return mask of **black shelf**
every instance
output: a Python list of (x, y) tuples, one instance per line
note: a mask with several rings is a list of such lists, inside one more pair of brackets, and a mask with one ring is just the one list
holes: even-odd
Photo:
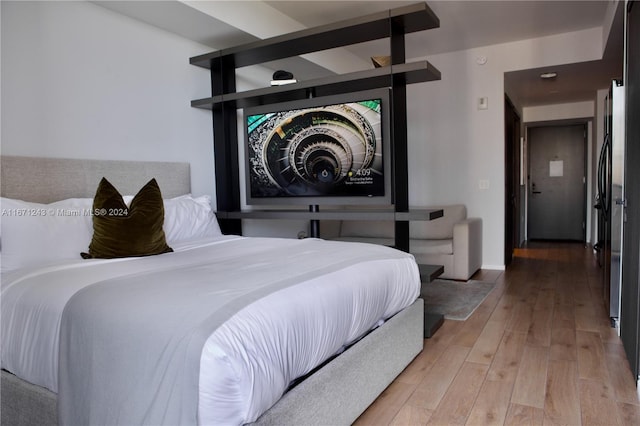
[(444, 266), (440, 265), (436, 265), (418, 264), (421, 281), (424, 285), (432, 282), (444, 272)]
[(433, 220), (438, 218), (443, 217), (443, 209), (411, 209), (405, 212), (395, 211), (396, 221), (420, 221)]
[(284, 220), (355, 220), (376, 221), (380, 220), (399, 221), (429, 221), (443, 216), (443, 210), (439, 209), (415, 209), (408, 212), (398, 212), (391, 210), (384, 210), (366, 209), (354, 210), (334, 209), (320, 210), (316, 212), (305, 210), (293, 210), (289, 209), (277, 210), (255, 210), (233, 211), (219, 211), (215, 213), (219, 219), (261, 219)]
[(392, 86), (393, 79), (399, 79), (406, 84), (439, 80), (441, 76), (440, 71), (427, 61), (418, 61), (410, 63), (401, 64), (310, 80), (283, 86), (275, 86), (240, 92), (230, 93), (192, 101), (190, 106), (205, 109), (212, 109), (213, 105), (224, 103), (236, 108), (241, 108), (272, 103), (290, 101), (305, 98), (307, 94), (307, 89), (314, 89), (316, 96), (327, 96), (341, 93), (358, 91)]
[[(424, 338), (431, 338), (444, 322), (444, 315), (440, 313), (426, 311), (426, 307), (425, 306), (424, 319)], [(444, 267), (441, 265), (436, 265), (418, 264), (422, 287), (427, 286), (444, 272)]]
[(335, 48), (388, 37), (394, 32), (400, 34), (405, 34), (439, 27), (439, 20), (426, 3), (420, 3), (352, 19), (299, 31), (255, 42), (194, 57), (190, 59), (190, 64), (210, 69), (216, 67), (218, 62), (231, 63), (237, 68), (271, 61), (313, 52)]

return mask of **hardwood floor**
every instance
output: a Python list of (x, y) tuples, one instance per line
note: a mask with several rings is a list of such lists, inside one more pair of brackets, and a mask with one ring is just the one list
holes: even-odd
[(425, 339), (424, 349), (405, 370), (359, 418), (355, 425), (640, 425), (640, 401), (622, 345), (610, 322), (603, 303), (601, 273), (591, 249), (576, 243), (534, 243), (516, 251), (513, 263), (504, 272), (480, 271), (473, 279), (496, 282), (495, 288), (469, 319), (463, 322), (447, 320), (431, 339)]

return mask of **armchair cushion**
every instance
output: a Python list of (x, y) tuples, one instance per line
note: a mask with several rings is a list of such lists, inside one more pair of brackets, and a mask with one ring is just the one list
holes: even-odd
[(391, 221), (348, 221), (342, 221), (340, 229), (340, 236), (375, 238), (389, 238), (393, 239), (395, 234), (395, 224)]
[[(467, 280), (482, 266), (482, 220), (478, 218), (467, 218), (466, 205), (453, 205), (429, 207), (443, 210), (443, 217), (430, 221), (410, 221), (410, 250), (418, 263), (444, 265), (444, 271), (441, 277), (458, 280)], [(342, 221), (340, 227), (340, 234), (335, 239), (345, 241), (356, 241), (388, 245), (393, 245), (395, 236), (395, 226), (393, 221)]]
[(453, 239), (439, 240), (433, 240), (411, 239), (410, 242), (410, 252), (416, 256), (426, 254), (424, 255), (435, 254), (444, 254), (449, 255), (453, 254)]

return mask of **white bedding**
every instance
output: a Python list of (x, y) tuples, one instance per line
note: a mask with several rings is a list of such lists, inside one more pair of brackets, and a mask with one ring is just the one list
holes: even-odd
[[(278, 400), (292, 381), (305, 374), (376, 326), (414, 301), (419, 295), (420, 283), (418, 270), (412, 255), (395, 253), (386, 260), (363, 262), (277, 291), (251, 304), (238, 312), (208, 338), (202, 351), (200, 367), (198, 416), (199, 424), (240, 424), (253, 421)], [(172, 245), (176, 253), (143, 258), (102, 260), (81, 260), (34, 270), (22, 270), (2, 275), (2, 367), (28, 381), (57, 392), (58, 341), (62, 312), (67, 301), (79, 290), (93, 283), (166, 267), (173, 261), (176, 267), (184, 267), (183, 260), (188, 258), (188, 265), (204, 261), (216, 250), (244, 265), (252, 262), (239, 250), (236, 254), (227, 250), (231, 241), (244, 240), (251, 245), (251, 239), (240, 237), (220, 237), (213, 239)], [(274, 275), (287, 266), (287, 250), (298, 250), (314, 241), (273, 239), (273, 263), (269, 265)], [(353, 250), (367, 250), (371, 246), (354, 243)]]

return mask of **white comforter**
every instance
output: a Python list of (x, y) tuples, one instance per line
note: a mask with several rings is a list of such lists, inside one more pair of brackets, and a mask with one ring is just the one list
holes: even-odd
[[(420, 284), (418, 269), (411, 255), (398, 256), (394, 250), (389, 259), (359, 263), (277, 291), (241, 309), (208, 338), (202, 351), (200, 369), (198, 414), (199, 424), (240, 424), (253, 421), (278, 400), (292, 381), (305, 374), (382, 322), (414, 301), (419, 296)], [(81, 261), (29, 271), (19, 271), (2, 276), (2, 367), (28, 381), (58, 392), (58, 357), (60, 322), (65, 304), (77, 291), (96, 282), (157, 269), (185, 257), (168, 254), (145, 258)], [(239, 237), (223, 237), (215, 239), (173, 246), (175, 252), (191, 252), (190, 262), (199, 257), (205, 258), (217, 250), (226, 255), (235, 254), (242, 264), (250, 264), (252, 259), (245, 259), (241, 250), (229, 254), (230, 241), (245, 240), (251, 245), (251, 239)], [(296, 268), (287, 262), (287, 250), (300, 250), (303, 244), (312, 244), (313, 240), (302, 242), (295, 240), (273, 239), (273, 248), (268, 269), (275, 275), (284, 268)], [(353, 244), (353, 250), (368, 250), (369, 245)]]

